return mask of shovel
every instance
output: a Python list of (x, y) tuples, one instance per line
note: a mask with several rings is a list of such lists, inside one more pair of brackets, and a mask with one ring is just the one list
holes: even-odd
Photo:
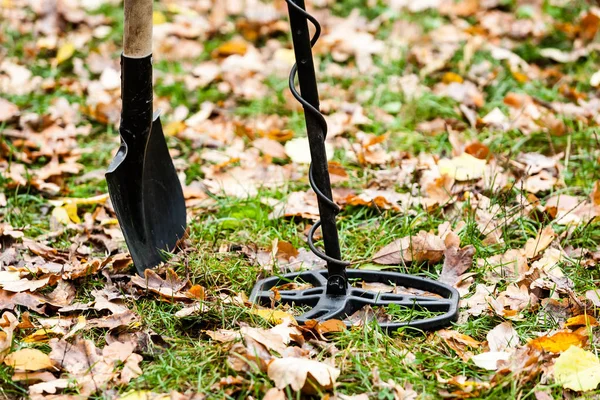
[(106, 173), (110, 197), (132, 258), (139, 274), (143, 276), (146, 269), (154, 267), (164, 260), (164, 253), (173, 250), (178, 242), (184, 235), (186, 227), (186, 212), (182, 188), (168, 150), (158, 113), (153, 114), (152, 57), (152, 28), (153, 0), (124, 0), (124, 49), (121, 59), (121, 87), (122, 108), (120, 126), (121, 145)]

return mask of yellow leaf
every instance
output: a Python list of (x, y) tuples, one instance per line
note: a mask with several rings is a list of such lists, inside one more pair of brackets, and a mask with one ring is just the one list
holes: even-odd
[(598, 321), (591, 315), (580, 315), (568, 319), (565, 324), (565, 327), (571, 328), (575, 328), (583, 326), (589, 326), (593, 327), (599, 325)]
[(53, 364), (48, 355), (36, 349), (25, 348), (12, 353), (7, 356), (4, 361), (5, 364), (12, 367), (17, 370), (36, 371), (44, 369), (52, 368)]
[(555, 362), (554, 369), (554, 375), (556, 380), (562, 387), (576, 391), (587, 391), (596, 389), (600, 381), (600, 361), (596, 355), (590, 352), (575, 346), (572, 346), (558, 357)]
[(87, 323), (85, 316), (81, 315), (77, 317), (77, 323), (72, 327), (69, 333), (65, 336), (64, 336), (63, 340), (65, 340), (70, 337), (71, 337), (76, 333), (85, 327)]
[(62, 200), (66, 203), (71, 203), (79, 205), (89, 205), (102, 204), (106, 202), (106, 201), (109, 197), (108, 193), (104, 194), (87, 198), (63, 198)]
[(135, 391), (129, 392), (117, 398), (120, 400), (163, 400), (170, 399), (170, 395), (166, 394), (157, 394), (150, 391), (144, 390)]
[(165, 16), (162, 12), (158, 11), (154, 11), (153, 14), (153, 25), (158, 25), (163, 24), (168, 21), (167, 20)]
[(526, 74), (523, 73), (518, 71), (511, 71), (512, 74), (514, 79), (518, 82), (521, 83), (526, 83), (529, 79)]
[(107, 201), (109, 197), (108, 193), (104, 194), (86, 198), (60, 198), (56, 200), (48, 200), (48, 203), (56, 207), (62, 206), (66, 204), (87, 205), (103, 204)]
[(77, 205), (74, 203), (69, 203), (64, 206), (64, 208), (67, 212), (69, 219), (75, 223), (80, 223), (81, 221), (77, 214)]
[(50, 328), (43, 328), (38, 330), (24, 338), (23, 341), (26, 343), (46, 342), (52, 337), (61, 336), (65, 334), (64, 330), (58, 325), (56, 325)]
[(173, 121), (169, 123), (163, 128), (164, 133), (168, 136), (175, 136), (186, 128), (186, 124), (181, 121)]
[(481, 160), (466, 153), (461, 154), (463, 155), (449, 159), (442, 159), (438, 162), (438, 166), (440, 173), (451, 177), (458, 181), (464, 181), (478, 179), (484, 176), (486, 160)]
[(58, 65), (66, 61), (72, 57), (75, 51), (75, 48), (72, 42), (66, 42), (58, 49), (55, 61), (56, 65)]
[(251, 309), (250, 313), (258, 316), (272, 323), (278, 324), (282, 322), (283, 320), (287, 319), (295, 322), (294, 317), (290, 314), (279, 310), (265, 309)]
[(449, 84), (450, 83), (454, 82), (461, 83), (465, 80), (459, 75), (455, 73), (451, 72), (446, 72), (443, 77), (442, 79), (443, 83)]
[(69, 215), (67, 211), (64, 207), (55, 207), (53, 210), (51, 215), (59, 222), (65, 225), (69, 224), (70, 220)]
[(239, 40), (233, 40), (226, 42), (222, 44), (216, 49), (212, 53), (213, 57), (226, 57), (232, 55), (243, 55), (247, 52), (248, 47), (247, 43), (243, 41), (238, 39)]

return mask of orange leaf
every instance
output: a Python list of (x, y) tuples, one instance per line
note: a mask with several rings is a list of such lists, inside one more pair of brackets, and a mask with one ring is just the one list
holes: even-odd
[(442, 82), (448, 84), (454, 82), (461, 83), (465, 80), (459, 75), (453, 72), (447, 72), (443, 75)]
[(189, 297), (200, 300), (205, 300), (206, 295), (205, 294), (205, 289), (200, 285), (193, 285), (187, 292), (188, 297)]
[(575, 333), (569, 332), (559, 332), (551, 336), (545, 336), (539, 337), (530, 342), (529, 344), (537, 349), (555, 353), (563, 352), (573, 345), (581, 347), (586, 339), (585, 337)]
[(239, 40), (232, 40), (222, 44), (218, 48), (213, 51), (212, 55), (214, 58), (221, 57), (226, 57), (232, 55), (244, 55), (249, 47), (246, 42)]
[(592, 316), (588, 315), (579, 315), (574, 317), (570, 318), (566, 321), (565, 327), (571, 328), (575, 328), (583, 326), (589, 326), (593, 327), (599, 325), (598, 321)]

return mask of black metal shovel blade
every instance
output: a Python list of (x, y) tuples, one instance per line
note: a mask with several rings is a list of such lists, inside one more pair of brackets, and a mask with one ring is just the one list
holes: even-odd
[(110, 197), (133, 260), (139, 274), (143, 276), (145, 270), (154, 267), (164, 260), (163, 251), (173, 251), (178, 240), (184, 236), (186, 225), (186, 210), (182, 189), (169, 153), (159, 117), (155, 114), (146, 137), (127, 142), (122, 138), (121, 145), (106, 174)]

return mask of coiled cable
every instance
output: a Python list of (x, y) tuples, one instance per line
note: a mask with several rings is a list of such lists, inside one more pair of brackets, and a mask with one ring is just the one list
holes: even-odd
[[(310, 112), (316, 119), (322, 130), (324, 140), (326, 139), (328, 129), (326, 120), (320, 111), (302, 97), (295, 86), (295, 79), (298, 73), (298, 67), (296, 62), (290, 71), (289, 80), (289, 87), (291, 92), (294, 97), (304, 108), (305, 112)], [(334, 258), (317, 249), (314, 243), (314, 236), (316, 231), (321, 225), (321, 220), (317, 220), (308, 232), (308, 243), (309, 247), (314, 254), (328, 263), (344, 267), (351, 264), (348, 262)], [(315, 181), (313, 173), (312, 162), (309, 168), (308, 176), (310, 185), (315, 192), (319, 200), (332, 209), (333, 212), (336, 216), (340, 211), (340, 207), (323, 193), (318, 187)], [(309, 42), (313, 48), (320, 36), (321, 32), (321, 27), (316, 18), (311, 15), (291, 0), (286, 0), (287, 3), (304, 16), (312, 23), (315, 28), (315, 33)]]

